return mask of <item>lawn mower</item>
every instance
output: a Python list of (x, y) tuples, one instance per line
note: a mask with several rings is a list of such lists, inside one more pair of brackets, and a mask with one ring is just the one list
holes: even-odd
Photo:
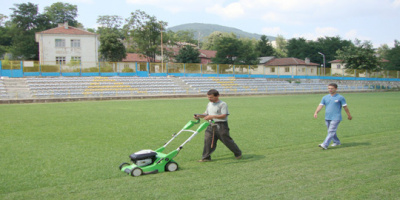
[[(132, 154), (129, 156), (133, 164), (127, 163), (123, 163), (118, 167), (121, 171), (131, 175), (132, 176), (139, 176), (145, 174), (150, 174), (167, 171), (174, 171), (178, 170), (178, 164), (173, 159), (179, 152), (187, 142), (188, 142), (198, 133), (204, 130), (211, 122), (206, 121), (201, 124), (195, 131), (190, 129), (192, 127), (201, 121), (197, 117), (197, 121), (189, 121), (178, 133), (174, 134), (172, 138), (163, 146), (154, 151), (152, 150), (141, 150)], [(167, 154), (162, 153), (168, 144), (170, 144), (176, 137), (183, 132), (190, 132), (193, 134), (176, 149)]]

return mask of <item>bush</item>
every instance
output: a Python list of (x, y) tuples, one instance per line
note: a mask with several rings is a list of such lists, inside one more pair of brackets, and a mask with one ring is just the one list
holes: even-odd
[(60, 72), (60, 66), (58, 65), (41, 65), (41, 72)]
[(92, 67), (90, 68), (84, 68), (83, 67), (82, 72), (99, 72), (99, 68), (97, 67)]
[(134, 70), (128, 67), (124, 67), (122, 70), (122, 72), (126, 73), (133, 72), (134, 72)]

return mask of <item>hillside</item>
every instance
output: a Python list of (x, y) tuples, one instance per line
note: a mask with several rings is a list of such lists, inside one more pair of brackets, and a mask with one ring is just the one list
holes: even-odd
[[(259, 40), (261, 36), (260, 34), (250, 33), (241, 30), (236, 28), (229, 27), (213, 24), (193, 23), (187, 23), (189, 24), (184, 24), (176, 26), (167, 29), (175, 32), (178, 31), (183, 30), (190, 31), (188, 30), (194, 31), (195, 35), (195, 39), (196, 39), (200, 36), (200, 40), (209, 35), (213, 32), (217, 31), (231, 33), (231, 32), (237, 35), (238, 37), (243, 38), (254, 38), (258, 40)], [(275, 37), (271, 36), (267, 36), (267, 37), (270, 41), (274, 41)]]

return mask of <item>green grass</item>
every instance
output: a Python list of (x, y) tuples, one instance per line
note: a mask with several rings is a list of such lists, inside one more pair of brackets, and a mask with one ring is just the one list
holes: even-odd
[[(319, 94), (303, 95), (240, 97), (220, 97), (229, 104), (231, 135), (244, 153), (243, 160), (235, 160), (233, 155), (220, 141), (213, 157), (213, 162), (201, 163), (196, 162), (201, 158), (204, 133), (199, 134), (187, 144), (175, 159), (181, 167), (179, 171), (132, 177), (117, 170), (120, 163), (129, 161), (130, 154), (142, 149), (156, 149), (170, 139), (172, 134), (180, 130), (192, 117), (193, 113), (204, 112), (207, 102), (207, 98), (86, 102), (0, 105), (0, 199), (203, 199), (400, 199), (400, 144), (399, 130), (400, 92), (389, 93), (344, 93), (353, 117), (351, 121), (345, 119), (339, 126), (338, 135), (342, 142), (341, 146), (324, 151), (316, 147), (326, 137), (326, 128), (324, 124), (324, 111), (320, 112), (318, 120), (313, 118), (313, 114), (323, 95)], [(190, 134), (184, 134), (169, 145), (165, 152), (177, 148)]]

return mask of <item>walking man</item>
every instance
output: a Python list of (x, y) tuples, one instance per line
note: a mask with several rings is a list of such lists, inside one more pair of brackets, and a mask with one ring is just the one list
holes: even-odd
[(236, 159), (242, 159), (242, 152), (231, 137), (229, 133), (228, 118), (229, 113), (227, 104), (219, 99), (219, 93), (216, 89), (212, 89), (208, 91), (207, 96), (210, 102), (208, 104), (204, 115), (196, 115), (193, 117), (198, 118), (200, 117), (206, 120), (213, 120), (214, 122), (209, 125), (205, 131), (204, 146), (202, 158), (199, 162), (204, 162), (211, 161), (211, 155), (216, 149), (217, 144), (217, 140), (221, 140), (223, 144), (233, 152)]
[(328, 87), (329, 94), (323, 97), (321, 101), (314, 114), (314, 118), (316, 118), (319, 111), (325, 106), (325, 121), (328, 131), (328, 133), (323, 143), (319, 144), (319, 145), (323, 150), (327, 149), (331, 141), (333, 140), (332, 146), (337, 146), (341, 144), (340, 140), (337, 136), (337, 129), (340, 122), (342, 120), (341, 109), (343, 107), (350, 121), (352, 118), (345, 99), (341, 94), (337, 94), (337, 84), (331, 82)]

